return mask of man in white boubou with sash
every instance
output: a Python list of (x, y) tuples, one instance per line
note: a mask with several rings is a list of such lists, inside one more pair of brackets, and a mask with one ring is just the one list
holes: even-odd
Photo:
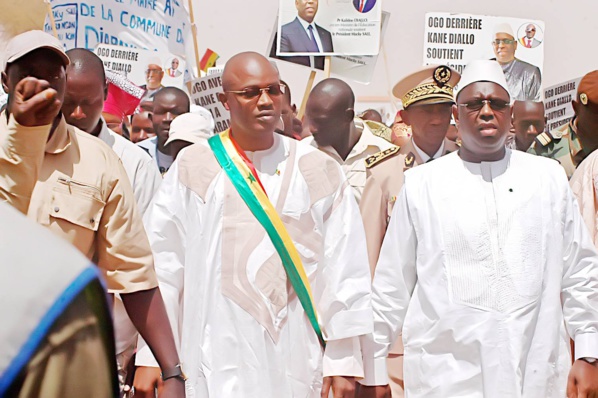
[[(255, 53), (242, 53), (228, 61), (223, 76), (223, 89), (220, 99), (231, 113), (231, 129), (210, 139), (208, 144), (195, 144), (183, 150), (170, 170), (146, 215), (146, 226), (153, 250), (161, 288), (186, 372), (188, 397), (327, 397), (330, 389), (336, 397), (353, 397), (356, 379), (364, 376), (359, 338), (373, 329), (370, 299), (370, 280), (364, 233), (357, 205), (344, 175), (336, 162), (315, 149), (274, 133), (280, 115), (284, 90), (275, 67), (264, 57)], [(144, 366), (156, 366), (148, 350), (141, 348), (136, 364)]]

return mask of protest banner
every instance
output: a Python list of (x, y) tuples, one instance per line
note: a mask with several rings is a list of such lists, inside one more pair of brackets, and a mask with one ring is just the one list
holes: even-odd
[(546, 122), (546, 131), (549, 132), (569, 122), (575, 116), (571, 101), (576, 98), (577, 92), (577, 88), (582, 78), (580, 77), (549, 87), (544, 90), (544, 102)]
[(435, 13), (427, 13), (425, 17), (425, 30), (423, 60), (424, 65), (445, 64), (461, 72), (469, 61), (477, 59), (496, 59), (503, 68), (513, 100), (541, 100), (541, 75), (544, 58), (544, 22), (536, 20), (505, 17), (485, 16), (465, 14)]
[[(188, 15), (181, 0), (87, 0), (83, 1), (63, 0), (51, 0), (52, 12), (56, 25), (58, 37), (64, 45), (66, 50), (78, 47), (93, 50), (100, 44), (105, 44), (153, 50), (166, 51), (180, 56), (185, 54), (185, 40), (188, 36), (190, 24)], [(46, 32), (53, 33), (49, 17), (45, 25)]]
[(279, 20), (277, 32), (277, 55), (284, 56), (335, 55), (377, 55), (379, 50), (382, 0), (339, 0), (317, 1), (295, 0), (280, 0), (279, 7)]
[[(373, 78), (378, 59), (378, 55), (359, 56), (348, 56), (331, 56), (330, 74), (341, 78), (355, 81), (364, 84), (369, 84)], [(324, 59), (326, 57), (302, 56), (297, 56), (289, 57), (276, 55), (276, 29), (278, 22), (276, 21), (268, 46), (270, 57), (283, 61), (321, 70), (324, 70), (324, 62), (316, 62), (320, 59)], [(382, 43), (388, 23), (391, 14), (382, 10), (381, 35), (381, 43)]]
[(163, 75), (161, 84), (164, 86), (175, 86), (181, 88), (183, 87), (184, 72), (186, 65), (184, 60), (180, 57), (169, 53), (152, 51), (133, 48), (100, 44), (94, 51), (102, 60), (106, 70), (122, 74), (129, 80), (140, 87), (146, 84), (146, 71), (150, 69), (160, 67)]
[(219, 133), (226, 130), (230, 127), (230, 113), (219, 100), (217, 94), (223, 92), (221, 74), (216, 74), (205, 77), (196, 79), (191, 82), (191, 99), (194, 104), (205, 108), (211, 112), (215, 122), (215, 133)]

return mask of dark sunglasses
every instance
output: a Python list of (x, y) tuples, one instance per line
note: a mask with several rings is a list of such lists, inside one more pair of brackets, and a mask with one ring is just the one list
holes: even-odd
[(487, 103), (493, 111), (503, 111), (509, 108), (510, 103), (506, 101), (495, 99), (483, 100), (474, 100), (458, 105), (464, 107), (469, 111), (475, 112), (479, 112)]
[(230, 90), (225, 93), (231, 93), (239, 95), (247, 99), (253, 99), (260, 96), (265, 92), (270, 96), (279, 96), (284, 94), (286, 86), (283, 84), (278, 84), (274, 85), (271, 85), (267, 87), (263, 88), (253, 87), (246, 88), (242, 90), (236, 91)]

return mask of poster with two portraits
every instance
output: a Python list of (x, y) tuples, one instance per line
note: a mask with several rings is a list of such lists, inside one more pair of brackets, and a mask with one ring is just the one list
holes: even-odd
[(331, 56), (331, 74), (364, 83), (369, 83), (374, 71), (384, 30), (389, 18), (389, 13), (382, 12), (382, 0), (280, 0), (279, 17), (274, 28), (268, 49), (270, 57), (316, 69), (324, 70), (324, 56)]
[(477, 59), (496, 59), (505, 73), (512, 100), (542, 101), (542, 74), (544, 58), (544, 45), (545, 25), (543, 21), (529, 19), (463, 14), (439, 13), (427, 13), (425, 19), (423, 65), (445, 64), (461, 72), (469, 61)]

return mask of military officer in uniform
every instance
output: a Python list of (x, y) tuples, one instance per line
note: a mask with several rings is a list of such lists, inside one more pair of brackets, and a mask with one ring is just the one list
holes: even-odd
[(565, 170), (568, 178), (570, 179), (578, 164), (581, 162), (581, 145), (577, 135), (576, 119), (574, 118), (568, 123), (550, 132), (543, 132), (537, 136), (527, 152), (533, 154), (550, 158), (557, 160)]
[(570, 179), (577, 167), (585, 157), (598, 148), (598, 134), (594, 133), (598, 130), (598, 71), (592, 71), (583, 77), (578, 87), (577, 98), (571, 102), (576, 116), (568, 123), (555, 130), (539, 134), (527, 152), (555, 159), (562, 165)]
[[(404, 171), (459, 149), (457, 145), (445, 137), (449, 128), (454, 100), (454, 88), (460, 79), (460, 74), (448, 66), (428, 66), (409, 75), (397, 83), (393, 89), (393, 95), (402, 100), (404, 109), (400, 111), (403, 121), (412, 128), (412, 136), (402, 146), (386, 149), (365, 159), (366, 167), (366, 183), (360, 203), (360, 209), (366, 231), (366, 238), (370, 265), (373, 272), (394, 204), (404, 181)], [(402, 366), (403, 348), (400, 338), (388, 355), (388, 369), (393, 398), (403, 397), (403, 385)]]

